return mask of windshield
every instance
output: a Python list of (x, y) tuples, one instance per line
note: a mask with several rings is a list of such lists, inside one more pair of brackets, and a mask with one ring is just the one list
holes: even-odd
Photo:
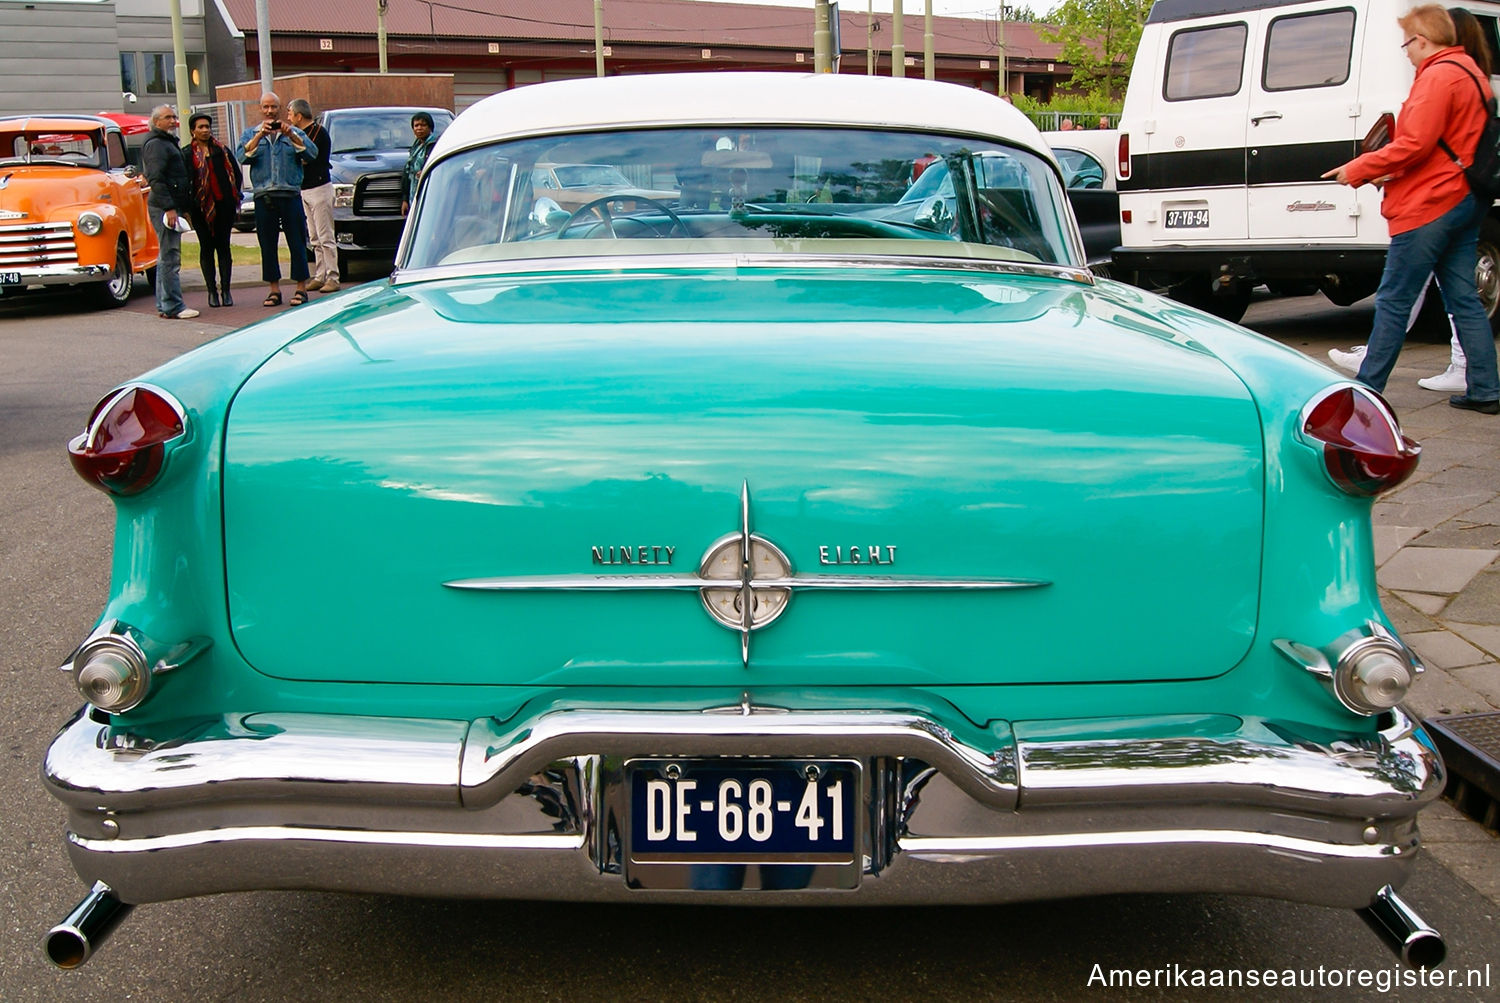
[(98, 166), (98, 144), (103, 134), (27, 130), (19, 132), (0, 132), (0, 163), (63, 163), (75, 166)]
[[(414, 140), (411, 124), (412, 112), (405, 110), (371, 111), (354, 114), (329, 115), (324, 124), (330, 135), (330, 149), (333, 154), (380, 150), (399, 150), (409, 148)], [(451, 115), (438, 111), (432, 113), (434, 121), (434, 135), (439, 135), (451, 122)]]
[(711, 130), (699, 128), (587, 133), (503, 143), (456, 152), (430, 167), (414, 209), (404, 268), (535, 257), (708, 252), (910, 254), (1075, 265), (1065, 200), (1055, 172), (1043, 158), (1021, 149), (977, 143), (972, 138), (868, 129), (778, 128)]

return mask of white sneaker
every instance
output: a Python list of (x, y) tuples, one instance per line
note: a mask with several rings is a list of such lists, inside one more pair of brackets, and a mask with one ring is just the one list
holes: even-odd
[(1430, 377), (1418, 380), (1418, 385), (1425, 389), (1448, 393), (1463, 393), (1467, 390), (1466, 367), (1456, 367), (1450, 364), (1443, 373)]
[(1354, 373), (1358, 372), (1364, 360), (1366, 352), (1366, 346), (1355, 346), (1347, 351), (1332, 349), (1327, 353), (1330, 360), (1338, 367)]
[(191, 319), (200, 316), (200, 312), (192, 308), (185, 308), (174, 315), (174, 319)]

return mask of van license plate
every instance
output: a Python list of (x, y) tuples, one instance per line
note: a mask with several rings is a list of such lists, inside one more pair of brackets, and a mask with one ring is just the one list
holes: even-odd
[(1165, 212), (1165, 227), (1170, 228), (1207, 228), (1210, 224), (1209, 210), (1205, 208), (1197, 209), (1170, 209)]
[(21, 282), (21, 276), (19, 272), (15, 271), (0, 271), (0, 285), (19, 285)]

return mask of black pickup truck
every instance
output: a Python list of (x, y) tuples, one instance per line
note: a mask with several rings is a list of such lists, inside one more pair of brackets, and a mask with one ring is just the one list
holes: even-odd
[(454, 119), (448, 109), (388, 106), (332, 109), (321, 114), (321, 121), (331, 137), (331, 178), (334, 185), (334, 232), (340, 278), (348, 278), (348, 261), (357, 258), (392, 264), (405, 221), (401, 213), (401, 177), (413, 138), (410, 125), (413, 114), (423, 110), (432, 115), (435, 135), (440, 135)]

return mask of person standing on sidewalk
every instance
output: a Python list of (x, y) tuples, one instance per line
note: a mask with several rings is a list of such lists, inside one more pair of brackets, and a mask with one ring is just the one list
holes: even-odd
[(414, 196), (420, 174), (436, 141), (434, 120), (428, 112), (418, 111), (412, 116), (411, 123), (414, 139), (409, 151), (408, 159), (402, 177), (402, 216), (408, 215), (411, 200)]
[(213, 137), (211, 116), (201, 112), (189, 116), (189, 126), (192, 140), (184, 153), (191, 191), (189, 215), (200, 246), (200, 267), (206, 283), (209, 307), (232, 306), (231, 282), (232, 276), (231, 232), (238, 213), (241, 193), (241, 177), (239, 165), (230, 151)]
[(281, 117), (281, 99), (273, 92), (266, 92), (261, 99), (262, 122), (257, 126), (245, 129), (240, 138), (239, 146), (250, 169), (255, 208), (255, 221), (262, 262), (262, 278), (270, 288), (262, 306), (273, 307), (283, 304), (280, 289), (281, 272), (278, 254), (278, 233), (285, 231), (291, 262), (291, 278), (297, 285), (290, 304), (297, 305), (307, 302), (306, 220), (300, 196), (304, 162), (315, 158), (318, 151), (303, 132)]
[(306, 288), (311, 291), (334, 292), (340, 288), (340, 282), (333, 225), (333, 186), (331, 182), (331, 144), (328, 132), (314, 117), (309, 101), (298, 98), (288, 103), (289, 118), (296, 127), (302, 130), (318, 151), (316, 157), (303, 163), (301, 198), (308, 226), (309, 243), (315, 254)]
[(160, 250), (156, 271), (155, 299), (159, 317), (166, 319), (190, 319), (198, 316), (199, 312), (184, 305), (180, 284), (181, 232), (178, 228), (190, 205), (189, 182), (183, 155), (177, 136), (179, 118), (174, 107), (165, 104), (156, 107), (151, 114), (151, 130), (142, 148), (143, 172), (149, 183), (148, 213), (157, 236)]
[(1488, 111), (1475, 89), (1476, 80), (1488, 100), (1490, 87), (1470, 57), (1458, 45), (1451, 15), (1439, 4), (1423, 4), (1397, 19), (1405, 38), (1402, 48), (1416, 70), (1416, 79), (1398, 115), (1392, 142), (1327, 172), (1322, 176), (1353, 186), (1383, 181), (1382, 214), (1387, 218), (1391, 242), (1376, 299), (1373, 327), (1357, 379), (1382, 392), (1400, 352), (1410, 311), (1429, 275), (1434, 275), (1467, 357), (1467, 391), (1449, 398), (1450, 407), (1500, 415), (1500, 387), (1494, 340), (1474, 283), (1479, 219), (1488, 206), (1478, 205), (1461, 167), (1440, 148), (1440, 140), (1467, 162), (1472, 160)]

